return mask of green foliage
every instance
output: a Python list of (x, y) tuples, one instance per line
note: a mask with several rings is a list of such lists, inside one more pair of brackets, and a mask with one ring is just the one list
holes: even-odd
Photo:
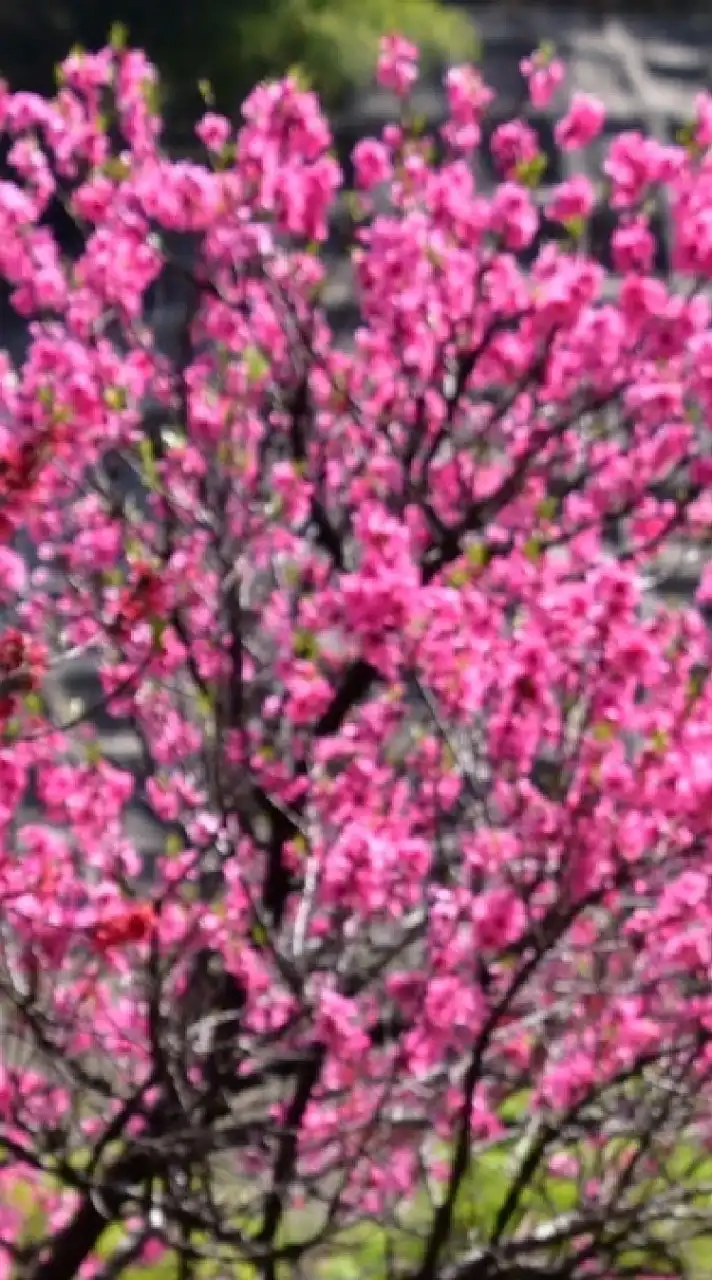
[[(432, 1218), (432, 1202), (424, 1189), (400, 1209), (399, 1222), (386, 1228), (375, 1221), (340, 1230), (314, 1254), (311, 1270), (314, 1280), (385, 1280), (392, 1259), (405, 1269), (415, 1267), (422, 1255), (422, 1241)], [(520, 1165), (523, 1150), (509, 1135), (474, 1157), (457, 1199), (447, 1254), (452, 1257), (488, 1239)], [(579, 1195), (575, 1178), (553, 1176), (541, 1165), (521, 1195), (515, 1222), (543, 1223), (574, 1210)], [(682, 1140), (666, 1159), (658, 1152), (659, 1172), (642, 1184), (642, 1201), (670, 1185), (709, 1185), (712, 1180), (712, 1157)], [(690, 1280), (708, 1280), (712, 1275), (712, 1233), (676, 1247)], [(34, 1188), (19, 1181), (11, 1193), (11, 1202), (25, 1217), (24, 1242), (41, 1238), (47, 1226), (43, 1213), (37, 1207)], [(178, 1280), (180, 1269), (176, 1254), (168, 1250), (159, 1261), (135, 1261), (121, 1273), (124, 1280)], [(304, 1209), (288, 1214), (278, 1241), (283, 1245), (312, 1235), (317, 1229), (321, 1211)], [(228, 1266), (207, 1261), (196, 1268), (196, 1280), (255, 1280), (254, 1268), (238, 1259)], [(104, 1262), (111, 1263), (127, 1244), (124, 1226), (115, 1224), (106, 1228), (97, 1252)], [(504, 1122), (518, 1127), (529, 1107), (527, 1090), (511, 1098), (502, 1112)], [(570, 1152), (592, 1176), (594, 1165), (601, 1157), (600, 1148), (582, 1143), (572, 1145)], [(653, 1272), (656, 1261), (637, 1248), (631, 1248), (626, 1260), (631, 1267)], [(243, 1216), (233, 1224), (250, 1236), (259, 1225)], [(611, 1160), (624, 1152), (626, 1141), (613, 1139), (607, 1151)], [(709, 1197), (701, 1194), (696, 1208), (709, 1211)], [(660, 1242), (664, 1245), (669, 1235), (661, 1224)], [(283, 1271), (283, 1280), (288, 1280), (289, 1269)], [(603, 1152), (603, 1165), (609, 1161)]]
[(273, 0), (257, 7), (254, 13), (240, 17), (237, 26), (237, 51), (240, 81), (249, 79), (249, 72), (262, 78), (299, 66), (313, 87), (328, 105), (337, 105), (348, 92), (366, 84), (372, 75), (379, 39), (383, 34), (396, 30), (416, 42), (420, 47), (425, 64), (471, 59), (477, 55), (477, 42), (471, 21), (464, 15), (433, 0), (310, 0)]
[(519, 163), (516, 167), (516, 177), (520, 183), (532, 189), (536, 189), (540, 184), (546, 172), (548, 163), (547, 158), (543, 153), (538, 153), (530, 159)]
[(299, 68), (328, 106), (333, 106), (371, 80), (380, 35), (398, 30), (421, 45), (424, 64), (467, 60), (477, 55), (477, 44), (471, 19), (437, 0), (206, 0), (197, 8), (192, 0), (173, 0), (168, 21), (163, 6), (134, 0), (29, 0), (0, 15), (0, 72), (14, 85), (52, 93), (56, 67), (74, 45), (97, 49), (109, 39), (116, 47), (131, 46), (144, 48), (160, 69), (164, 91), (163, 105), (175, 138), (192, 136), (192, 124), (206, 104), (232, 115), (255, 83)]

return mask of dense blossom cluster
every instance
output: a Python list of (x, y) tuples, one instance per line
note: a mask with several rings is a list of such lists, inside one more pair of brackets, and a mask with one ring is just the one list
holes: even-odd
[[(428, 1181), (436, 1204), (414, 1276), (435, 1277), (469, 1161), (501, 1144), (515, 1171), (482, 1255), (488, 1265), (553, 1241), (573, 1274), (613, 1274), (616, 1232), (644, 1182), (673, 1220), (686, 1184), (663, 1175), (682, 1133), (695, 1154), (712, 1140), (712, 651), (702, 613), (712, 594), (712, 570), (685, 609), (648, 593), (655, 560), (673, 537), (705, 542), (712, 528), (712, 305), (712, 99), (702, 94), (686, 138), (673, 146), (629, 131), (606, 148), (604, 197), (616, 214), (612, 277), (587, 252), (586, 222), (602, 196), (583, 175), (539, 196), (539, 137), (526, 119), (499, 125), (490, 145), (501, 183), (488, 192), (477, 167), (492, 92), (470, 66), (447, 74), (448, 123), (429, 141), (408, 126), (408, 95), (417, 78), (417, 50), (395, 37), (384, 43), (378, 76), (400, 101), (401, 120), (354, 148), (357, 212), (352, 263), (362, 321), (346, 349), (333, 338), (323, 305), (329, 220), (343, 179), (317, 99), (290, 80), (254, 89), (238, 129), (211, 111), (197, 127), (206, 162), (168, 159), (153, 104), (155, 72), (140, 53), (118, 48), (68, 58), (53, 101), (2, 88), (0, 111), (11, 175), (0, 182), (0, 270), (30, 331), (25, 359), (0, 364), (0, 601), (0, 1000), (10, 1028), (0, 1063), (0, 1274), (11, 1274), (42, 1206), (48, 1242), (31, 1275), (99, 1274), (102, 1212), (134, 1229), (157, 1177), (156, 1116), (167, 1115), (185, 1167), (205, 1156), (208, 1106), (245, 1092), (260, 1121), (230, 1147), (234, 1186), (244, 1195), (242, 1252), (259, 1259), (279, 1239), (283, 1218), (321, 1186), (340, 1224), (387, 1216)], [(109, 710), (136, 725), (148, 759), (141, 778), (102, 758), (87, 717), (57, 725), (44, 701), (45, 682), (78, 652), (95, 656)], [(208, 948), (242, 994), (239, 1027), (230, 1033), (232, 1083), (215, 1085), (199, 1043), (212, 996), (186, 1014), (191, 966)], [(186, 304), (177, 351), (160, 346), (147, 320), (148, 299), (169, 271)], [(577, 1191), (528, 1238), (522, 1166)], [(555, 129), (561, 150), (587, 147), (605, 124), (601, 103), (576, 95)], [(144, 868), (124, 821), (133, 797), (169, 826), (164, 854)], [(191, 1203), (187, 1182), (150, 1217), (144, 1256), (181, 1239)], [(536, 108), (563, 90), (564, 67), (545, 49), (522, 66)], [(654, 211), (664, 197), (672, 220), (674, 284), (655, 275)], [(85, 236), (82, 251), (70, 259), (51, 228), (61, 201)], [(254, 1104), (245, 1080), (272, 1072), (280, 1087)], [(590, 1240), (606, 1229), (611, 1235), (598, 1261)], [(39, 553), (34, 569), (20, 555), (28, 538)]]

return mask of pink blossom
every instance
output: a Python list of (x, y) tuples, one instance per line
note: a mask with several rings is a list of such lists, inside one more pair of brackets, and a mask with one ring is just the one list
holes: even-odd
[(375, 139), (363, 139), (355, 145), (353, 153), (353, 161), (355, 169), (357, 185), (366, 191), (388, 180), (392, 171), (387, 147)]
[(196, 133), (199, 139), (208, 150), (218, 152), (222, 150), (228, 141), (231, 130), (230, 122), (226, 117), (210, 112), (204, 115), (196, 128)]
[(700, 584), (697, 590), (696, 597), (701, 604), (707, 604), (712, 598), (712, 565), (706, 565), (703, 572)]
[(516, 942), (525, 928), (526, 916), (523, 904), (514, 894), (505, 889), (488, 891), (476, 898), (472, 905), (472, 917), (475, 925), (478, 944), (484, 949), (506, 947)]
[(317, 721), (329, 705), (332, 691), (327, 680), (320, 676), (313, 664), (306, 662), (295, 663), (288, 681), (289, 693), (287, 703), (287, 711), (294, 725), (309, 725)]
[(668, 162), (666, 149), (653, 138), (644, 137), (641, 133), (632, 131), (622, 133), (612, 140), (603, 168), (612, 185), (612, 202), (614, 207), (623, 208), (637, 205), (649, 187), (662, 178)]
[(538, 154), (538, 138), (535, 132), (521, 120), (515, 120), (498, 126), (493, 135), (490, 144), (491, 152), (499, 170), (507, 179), (515, 176), (518, 165), (525, 164)]
[(441, 131), (445, 141), (453, 148), (467, 152), (478, 146), (481, 136), (481, 121), (494, 96), (492, 90), (484, 84), (480, 74), (475, 68), (466, 65), (451, 68), (446, 74), (445, 81), (450, 117)]
[(605, 109), (603, 104), (596, 98), (586, 94), (578, 93), (573, 96), (568, 114), (559, 121), (555, 128), (556, 142), (563, 152), (576, 150), (589, 145), (601, 132), (605, 118)]
[(456, 1036), (459, 1031), (466, 1029), (471, 1032), (475, 1030), (481, 1017), (481, 1003), (476, 993), (464, 987), (453, 978), (433, 978), (429, 985), (425, 1003), (425, 1018), (438, 1034)]
[(520, 64), (521, 73), (527, 81), (531, 103), (538, 110), (546, 107), (565, 79), (565, 66), (558, 58), (547, 59), (536, 53), (531, 57), (523, 60)]
[(368, 1038), (359, 1024), (359, 1016), (357, 1007), (352, 1001), (327, 989), (320, 996), (317, 1030), (329, 1050), (339, 1057), (356, 1058), (364, 1051), (368, 1044)]
[(595, 1064), (584, 1052), (572, 1050), (565, 1058), (548, 1066), (543, 1077), (542, 1088), (543, 1096), (547, 1103), (555, 1108), (564, 1110), (580, 1101), (595, 1076)]
[(7, 600), (16, 595), (20, 594), (25, 588), (27, 581), (27, 571), (22, 557), (6, 546), (1, 546), (0, 551), (0, 594), (3, 600)]
[(579, 1170), (579, 1163), (573, 1155), (562, 1152), (553, 1156), (550, 1160), (548, 1166), (548, 1170), (554, 1177), (567, 1178), (575, 1178)]
[(595, 194), (589, 179), (582, 175), (577, 175), (556, 187), (552, 198), (546, 209), (547, 216), (563, 223), (579, 219), (585, 219), (589, 216), (595, 205)]
[[(625, 130), (613, 138), (601, 166), (614, 215), (610, 271), (579, 226), (595, 209), (593, 177), (571, 176), (546, 193), (533, 192), (537, 136), (523, 120), (496, 126), (491, 151), (503, 180), (484, 192), (478, 155), (493, 94), (473, 67), (447, 73), (448, 117), (433, 146), (402, 118), (353, 148), (357, 202), (348, 287), (356, 323), (334, 329), (332, 240), (343, 179), (320, 101), (293, 77), (255, 87), (236, 127), (209, 112), (198, 125), (203, 159), (173, 157), (163, 145), (154, 67), (119, 40), (98, 54), (72, 53), (53, 101), (0, 88), (10, 171), (0, 186), (0, 275), (28, 327), (22, 360), (0, 355), (0, 947), (3, 991), (41, 1050), (9, 1056), (0, 1073), (0, 1234), (7, 1245), (34, 1250), (19, 1201), (46, 1215), (50, 1251), (84, 1194), (45, 1179), (44, 1135), (103, 1153), (103, 1176), (144, 1145), (170, 1084), (176, 1100), (176, 1142), (197, 1131), (208, 1164), (224, 1140), (227, 1108), (248, 1115), (239, 1155), (261, 1223), (272, 1217), (275, 1185), (284, 1210), (338, 1194), (333, 1221), (358, 1228), (370, 1211), (392, 1222), (427, 1181), (452, 1182), (454, 1152), (495, 1161), (509, 1191), (508, 1152), (544, 1133), (543, 1174), (568, 1180), (578, 1255), (600, 1268), (597, 1210), (627, 1172), (626, 1196), (657, 1213), (657, 1168), (620, 1151), (621, 1116), (635, 1152), (656, 1121), (656, 1149), (677, 1151), (681, 1114), (702, 1151), (712, 1141), (712, 1092), (707, 1081), (712, 1027), (712, 643), (707, 626), (712, 574), (699, 557), (711, 525), (712, 303), (711, 104), (700, 95), (687, 146)], [(394, 36), (383, 43), (380, 80), (404, 98), (417, 76), (417, 50)], [(564, 151), (591, 141), (604, 126), (600, 104), (579, 95), (556, 132)], [(550, 49), (522, 63), (534, 105), (550, 100), (564, 73)], [(537, 1204), (537, 1266), (557, 1269), (560, 1216)], [(69, 257), (46, 213), (60, 186), (84, 239)], [(675, 277), (657, 275), (653, 202), (666, 199)], [(664, 578), (687, 552), (700, 586), (682, 601), (666, 599)], [(496, 1245), (515, 1270), (526, 1247), (518, 1209)], [(181, 1197), (165, 1196), (165, 1239), (179, 1238)], [(146, 1212), (138, 1195), (123, 1225), (140, 1240)], [(454, 1236), (434, 1268), (465, 1266)], [(205, 962), (218, 984), (185, 1000)], [(124, 1123), (126, 1097), (144, 1083), (140, 1110)], [(163, 289), (182, 300), (165, 333)], [(37, 1248), (24, 1269), (52, 1268)]]
[(492, 230), (501, 237), (504, 247), (515, 251), (525, 249), (533, 240), (538, 226), (538, 215), (529, 195), (524, 189), (513, 183), (503, 183), (497, 190), (492, 200), (490, 216), (490, 225)]
[(418, 73), (417, 63), (418, 51), (414, 45), (398, 34), (382, 37), (377, 69), (377, 80), (383, 87), (391, 90), (400, 97), (406, 96), (416, 81)]
[(655, 252), (655, 239), (645, 220), (641, 218), (636, 218), (619, 226), (613, 234), (611, 242), (615, 268), (622, 273), (629, 271), (649, 272), (652, 268)]
[(695, 138), (698, 145), (704, 148), (712, 147), (712, 96), (707, 92), (703, 92), (696, 95), (695, 100), (695, 109), (696, 127)]

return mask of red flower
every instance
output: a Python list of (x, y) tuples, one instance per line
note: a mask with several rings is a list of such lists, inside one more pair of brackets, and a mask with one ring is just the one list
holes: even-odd
[(125, 638), (129, 636), (133, 628), (141, 622), (161, 614), (164, 606), (164, 588), (158, 573), (150, 564), (141, 562), (135, 566), (136, 576), (134, 583), (123, 590), (120, 595), (116, 610), (116, 617), (111, 629), (118, 638)]
[(153, 907), (148, 903), (139, 903), (115, 912), (97, 924), (92, 931), (92, 940), (97, 950), (104, 953), (114, 948), (144, 941), (150, 936), (155, 922)]
[(45, 672), (47, 663), (47, 652), (45, 647), (34, 640), (25, 636), (16, 628), (8, 628), (0, 637), (0, 720), (13, 714), (18, 696), (34, 691), (38, 688)]

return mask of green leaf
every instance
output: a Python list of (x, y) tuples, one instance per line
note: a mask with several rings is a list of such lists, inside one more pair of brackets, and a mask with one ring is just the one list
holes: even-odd
[(260, 381), (265, 377), (269, 370), (269, 363), (265, 356), (259, 348), (255, 346), (249, 346), (244, 351), (243, 355), (249, 383), (254, 383)]
[(130, 172), (130, 164), (119, 157), (109, 157), (103, 165), (103, 174), (111, 180), (119, 182), (125, 179)]
[(312, 82), (306, 68), (301, 64), (293, 64), (288, 68), (287, 75), (301, 92), (308, 92), (312, 87)]
[(360, 222), (364, 220), (367, 215), (361, 198), (356, 191), (351, 190), (343, 192), (343, 199), (348, 213), (353, 222)]
[(541, 539), (533, 535), (525, 542), (522, 549), (525, 556), (531, 563), (535, 563), (540, 560), (543, 548)]
[(251, 939), (258, 949), (262, 948), (268, 940), (267, 932), (264, 926), (258, 922), (253, 925), (250, 933)]
[(312, 631), (304, 628), (298, 628), (294, 634), (294, 652), (296, 657), (312, 660), (318, 656), (319, 648), (317, 637)]
[(160, 86), (155, 82), (147, 78), (144, 82), (142, 89), (142, 96), (150, 114), (154, 116), (160, 114), (161, 106), (161, 95)]
[(579, 242), (583, 237), (587, 228), (587, 220), (581, 216), (568, 218), (563, 224), (568, 234), (574, 242)]
[(591, 733), (594, 741), (601, 743), (608, 742), (614, 738), (616, 731), (615, 727), (610, 721), (602, 720), (597, 722), (592, 726)]
[(144, 481), (149, 489), (156, 489), (158, 480), (154, 447), (152, 441), (144, 435), (139, 442), (138, 449), (141, 462)]
[(523, 185), (533, 190), (539, 186), (548, 166), (547, 156), (540, 152), (528, 160), (519, 162), (515, 170), (515, 178)]
[(458, 590), (463, 588), (471, 582), (471, 575), (466, 568), (461, 565), (450, 570), (447, 577), (448, 584)]
[(26, 710), (30, 715), (41, 715), (44, 709), (44, 701), (39, 693), (33, 691), (28, 693), (24, 696), (23, 703)]
[(407, 121), (407, 127), (412, 137), (421, 137), (427, 128), (427, 118), (422, 113), (414, 116)]
[(284, 504), (283, 500), (280, 496), (276, 496), (267, 504), (266, 511), (267, 517), (272, 520), (277, 520), (281, 516), (284, 509)]
[(237, 150), (235, 144), (231, 142), (226, 142), (214, 161), (215, 166), (219, 171), (223, 171), (229, 168), (236, 160)]
[(86, 743), (84, 751), (86, 762), (92, 767), (97, 767), (103, 759), (103, 755), (99, 741), (94, 740)]
[(696, 700), (700, 695), (705, 686), (707, 674), (704, 670), (694, 670), (691, 674), (688, 684), (688, 690), (689, 696), (692, 700)]
[(540, 502), (536, 509), (537, 516), (542, 520), (549, 522), (555, 519), (559, 510), (559, 500), (554, 497), (547, 497)]
[(207, 719), (212, 717), (214, 713), (214, 696), (209, 692), (201, 692), (197, 696), (197, 707), (200, 715)]
[(491, 557), (489, 548), (483, 541), (473, 541), (468, 544), (465, 550), (465, 557), (468, 563), (474, 568), (484, 568), (488, 564)]
[(503, 1102), (499, 1109), (499, 1115), (505, 1123), (513, 1123), (526, 1117), (530, 1104), (532, 1091), (528, 1089), (522, 1089), (522, 1090), (512, 1094)]
[(201, 78), (198, 82), (198, 90), (202, 98), (206, 105), (211, 108), (215, 106), (215, 94), (211, 82), (205, 78)]
[(165, 618), (156, 617), (151, 619), (152, 641), (155, 648), (161, 650), (163, 646), (163, 638), (167, 629), (168, 624)]
[(164, 851), (167, 857), (177, 857), (184, 849), (184, 843), (180, 836), (176, 833), (171, 833), (166, 837), (164, 845)]
[(123, 50), (127, 47), (128, 39), (128, 28), (122, 23), (117, 21), (112, 24), (110, 29), (108, 41), (109, 45), (114, 51), (119, 52)]
[(298, 587), (301, 579), (301, 571), (299, 565), (292, 562), (284, 565), (282, 571), (283, 580), (286, 586), (291, 589)]
[(104, 400), (108, 407), (114, 411), (121, 411), (126, 408), (127, 400), (127, 394), (125, 388), (121, 387), (113, 387), (105, 389)]
[(669, 744), (669, 735), (666, 731), (658, 729), (652, 735), (649, 741), (649, 745), (650, 749), (657, 753), (663, 753)]

